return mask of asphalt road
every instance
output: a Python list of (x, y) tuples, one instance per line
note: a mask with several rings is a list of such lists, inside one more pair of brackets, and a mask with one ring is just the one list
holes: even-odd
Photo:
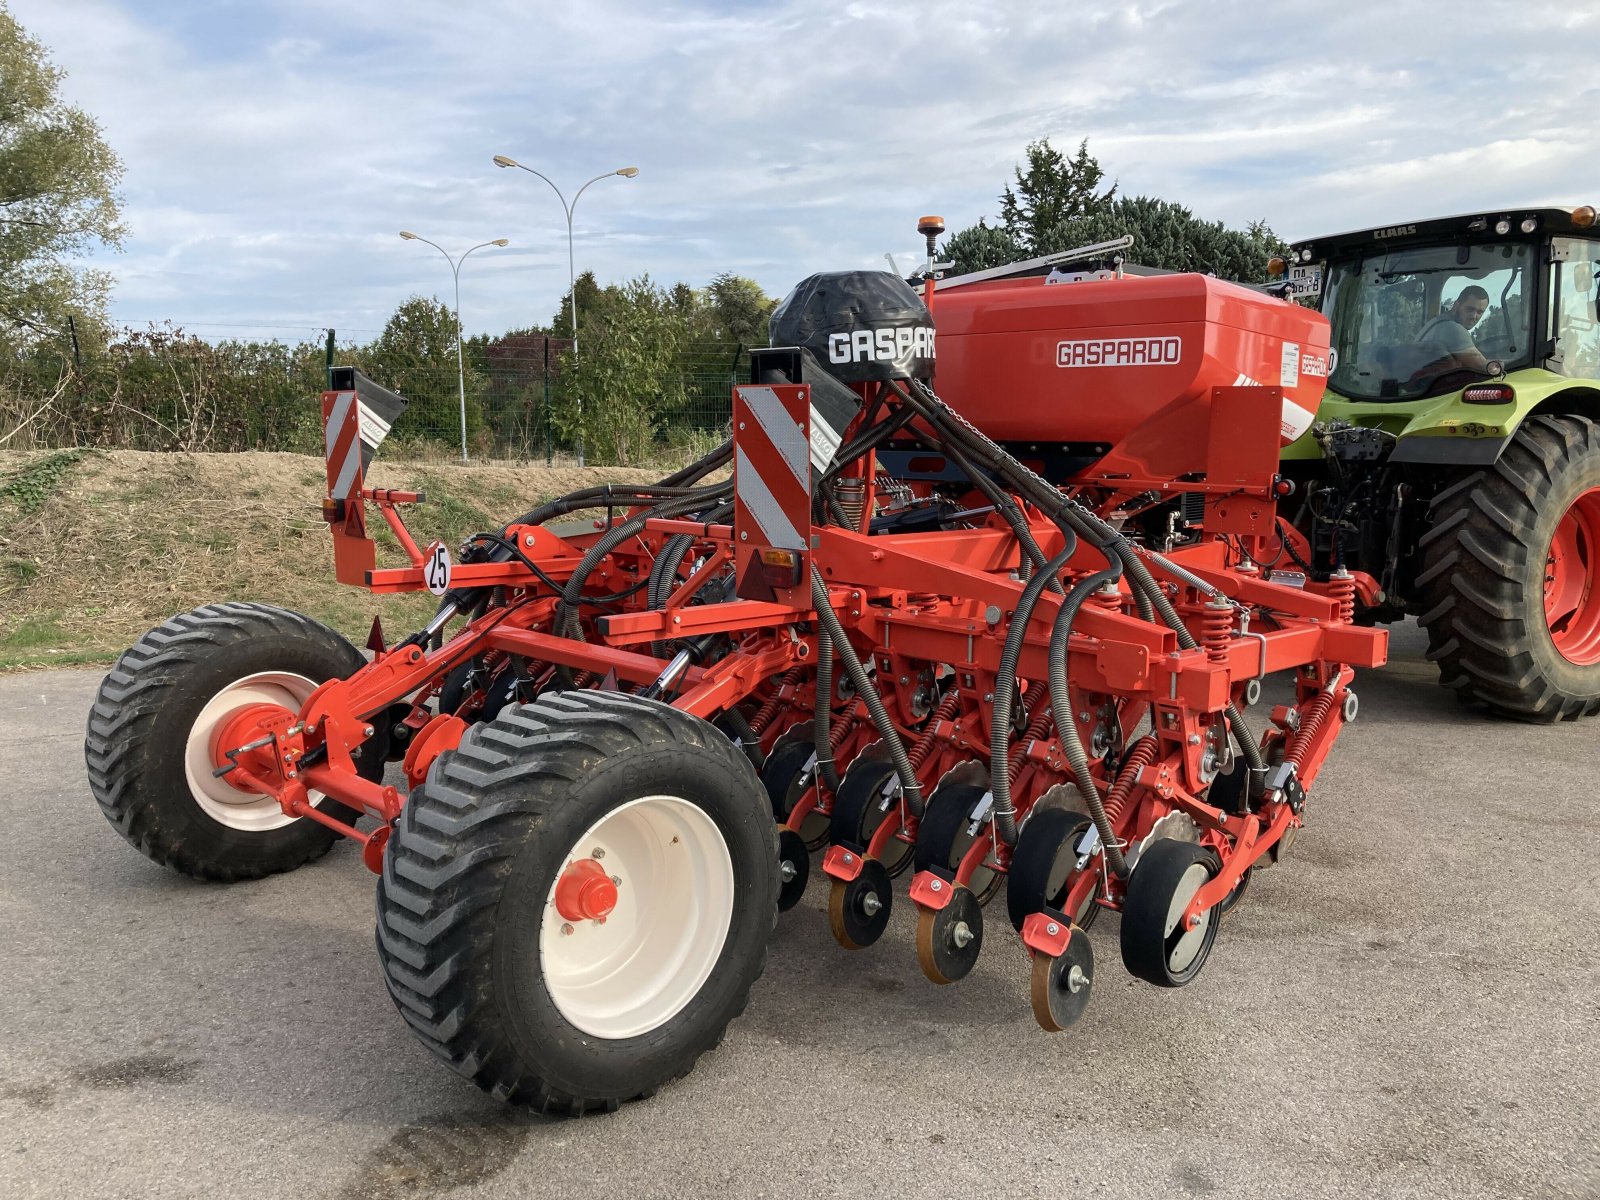
[(831, 941), (820, 887), (784, 919), (748, 1011), (688, 1078), (613, 1116), (547, 1123), (506, 1111), (439, 1065), (412, 1037), (385, 997), (373, 949), (373, 881), (350, 846), (293, 875), (230, 887), (197, 884), (155, 867), (122, 841), (100, 816), (84, 781), (81, 732), (98, 673), (69, 671), (0, 677), (0, 1114), (0, 1197), (334, 1197), (967, 1195), (1317, 1197), (1600, 1197), (1600, 807), (1593, 784), (1600, 724), (1524, 728), (1469, 715), (1435, 686), (1416, 629), (1397, 630), (1393, 665), (1359, 683), (1363, 709), (1320, 779), (1297, 847), (1225, 921), (1208, 968), (1191, 987), (1167, 993), (1133, 981), (1119, 966), (1114, 918), (1092, 932), (1100, 965), (1089, 1015), (1069, 1033), (1046, 1036), (1032, 1023), (1021, 944), (991, 915), (990, 943), (974, 975), (949, 989), (928, 984), (917, 969), (907, 902), (878, 946), (849, 955)]

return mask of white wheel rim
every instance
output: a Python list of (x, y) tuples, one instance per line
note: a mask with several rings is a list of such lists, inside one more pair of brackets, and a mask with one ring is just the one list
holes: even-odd
[[(1164, 929), (1164, 938), (1170, 938), (1195, 894), (1208, 882), (1211, 876), (1204, 863), (1195, 863), (1190, 866), (1180, 878), (1169, 906)], [(1202, 949), (1213, 912), (1210, 908), (1201, 914), (1198, 924), (1184, 932), (1168, 952), (1168, 971), (1174, 975), (1181, 975), (1192, 965)]]
[[(595, 823), (573, 847), (546, 896), (539, 949), (546, 989), (563, 1017), (584, 1033), (607, 1040), (634, 1037), (656, 1029), (676, 1016), (699, 992), (720, 958), (733, 917), (734, 870), (725, 838), (709, 815), (698, 805), (676, 796), (652, 795), (622, 805)], [(617, 905), (604, 920), (567, 921), (556, 907), (556, 886), (568, 864), (593, 857), (617, 883)]]
[[(250, 704), (273, 704), (297, 713), (318, 685), (302, 675), (284, 672), (261, 672), (241, 678), (218, 692), (202, 709), (191, 727), (185, 746), (185, 772), (192, 797), (210, 818), (230, 828), (247, 832), (265, 832), (283, 827), (299, 819), (286, 814), (275, 798), (232, 786), (226, 777), (213, 777), (212, 739), (218, 729), (233, 713)], [(314, 805), (323, 795), (314, 791), (308, 795)]]

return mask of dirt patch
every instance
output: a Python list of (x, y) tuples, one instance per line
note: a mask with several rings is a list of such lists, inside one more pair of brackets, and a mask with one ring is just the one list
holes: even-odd
[[(361, 644), (376, 613), (390, 632), (409, 631), (424, 623), (435, 602), (427, 594), (380, 597), (333, 582), (330, 538), (319, 511), (326, 485), (322, 459), (281, 453), (167, 454), (127, 451), (88, 452), (44, 466), (51, 452), (0, 452), (0, 669), (107, 661), (165, 618), (215, 600), (252, 600), (282, 605), (326, 621)], [(368, 477), (373, 486), (425, 490), (428, 503), (406, 510), (406, 521), (420, 544), (437, 537), (454, 544), (469, 533), (493, 527), (550, 497), (595, 484), (653, 482), (672, 468), (630, 469), (386, 462), (379, 458)], [(402, 562), (388, 530), (379, 531), (380, 562)]]

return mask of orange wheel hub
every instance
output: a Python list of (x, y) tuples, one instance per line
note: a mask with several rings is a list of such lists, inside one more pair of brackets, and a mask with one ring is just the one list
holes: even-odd
[(558, 912), (566, 921), (598, 920), (607, 917), (616, 907), (618, 900), (618, 887), (595, 859), (581, 859), (570, 864), (563, 872), (556, 885), (555, 901)]

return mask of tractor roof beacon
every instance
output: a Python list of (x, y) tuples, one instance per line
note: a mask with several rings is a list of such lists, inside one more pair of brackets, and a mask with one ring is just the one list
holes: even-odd
[(1333, 324), (1328, 361), (1301, 366), (1327, 375), (1318, 422), (1284, 452), (1284, 472), (1301, 487), (1292, 549), (1316, 578), (1345, 568), (1372, 573), (1379, 587), (1362, 591), (1364, 619), (1394, 620), (1410, 613), (1424, 624), (1442, 682), (1466, 702), (1534, 722), (1569, 719), (1600, 709), (1600, 231), (1594, 207), (1509, 209), (1395, 224), (1295, 243), (1287, 267), (1289, 292), (1321, 310)]

